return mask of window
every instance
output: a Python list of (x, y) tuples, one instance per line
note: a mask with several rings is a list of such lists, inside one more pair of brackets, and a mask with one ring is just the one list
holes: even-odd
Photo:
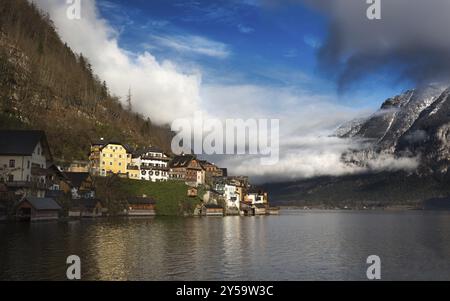
[(119, 166), (123, 165), (121, 164), (123, 163), (119, 162)]
[(110, 162), (110, 166), (114, 165), (112, 164), (114, 163)]
[(31, 163), (28, 159), (27, 164), (27, 168), (30, 169)]
[(10, 168), (14, 168), (15, 166), (15, 160), (10, 160), (9, 162), (9, 166)]
[(110, 158), (114, 157), (113, 156), (113, 154), (110, 154)]
[(8, 182), (14, 182), (14, 175), (9, 175), (8, 178)]

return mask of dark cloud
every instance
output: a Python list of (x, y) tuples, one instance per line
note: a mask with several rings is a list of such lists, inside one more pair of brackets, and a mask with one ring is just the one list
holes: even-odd
[(383, 68), (388, 68), (397, 75), (399, 80), (410, 80), (417, 84), (424, 84), (430, 82), (448, 82), (450, 78), (450, 0), (381, 0), (381, 20), (369, 20), (365, 14), (369, 5), (365, 0), (305, 0), (296, 2), (309, 5), (330, 17), (329, 30), (327, 39), (318, 52), (321, 68), (337, 78), (339, 89), (344, 89), (361, 79)]

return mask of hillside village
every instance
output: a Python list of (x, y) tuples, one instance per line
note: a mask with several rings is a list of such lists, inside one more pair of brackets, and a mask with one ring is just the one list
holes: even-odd
[[(45, 132), (29, 130), (0, 130), (0, 220), (21, 220), (30, 221), (55, 220), (63, 218), (91, 218), (107, 216), (146, 216), (180, 214), (193, 216), (260, 215), (277, 214), (279, 209), (270, 207), (268, 194), (250, 184), (248, 177), (242, 176), (229, 176), (226, 168), (221, 168), (205, 160), (201, 160), (194, 155), (183, 154), (178, 156), (172, 156), (153, 146), (139, 150), (134, 150), (119, 141), (107, 141), (102, 139), (90, 145), (89, 161), (74, 161), (62, 167), (55, 163)], [(175, 208), (170, 211), (163, 208)]]

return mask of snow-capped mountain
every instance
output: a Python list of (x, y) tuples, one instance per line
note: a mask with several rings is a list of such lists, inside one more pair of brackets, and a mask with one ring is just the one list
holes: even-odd
[(366, 141), (366, 146), (361, 149), (351, 151), (343, 155), (343, 160), (353, 164), (364, 165), (364, 161), (369, 157), (372, 158), (378, 154), (391, 154), (396, 157), (420, 157), (420, 172), (446, 172), (450, 162), (450, 88), (438, 85), (429, 85), (425, 87), (407, 91), (402, 94), (386, 100), (378, 111), (368, 118), (351, 121), (338, 128), (335, 135), (342, 138), (360, 139)]

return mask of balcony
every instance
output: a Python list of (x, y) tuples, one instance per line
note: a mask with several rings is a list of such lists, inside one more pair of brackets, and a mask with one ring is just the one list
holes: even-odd
[(143, 156), (142, 155), (141, 160), (145, 160), (162, 161), (168, 161), (172, 160), (168, 157), (156, 156)]

